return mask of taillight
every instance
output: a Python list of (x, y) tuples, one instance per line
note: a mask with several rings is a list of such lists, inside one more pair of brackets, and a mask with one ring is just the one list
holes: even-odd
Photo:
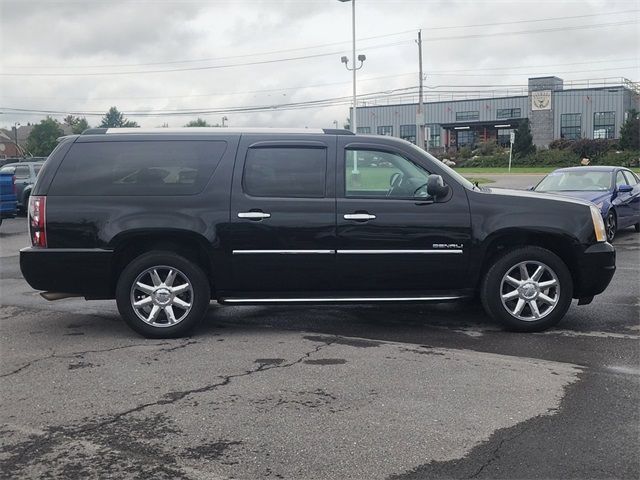
[(46, 227), (46, 196), (32, 196), (29, 197), (28, 213), (29, 211), (29, 219), (30, 235), (33, 246), (47, 248)]

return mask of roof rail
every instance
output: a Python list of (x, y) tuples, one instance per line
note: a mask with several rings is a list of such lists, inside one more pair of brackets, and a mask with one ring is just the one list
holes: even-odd
[(89, 128), (84, 130), (81, 134), (82, 135), (105, 134), (106, 133), (108, 129), (106, 128)]
[(354, 133), (345, 129), (325, 129), (303, 128), (256, 128), (244, 127), (238, 128), (220, 127), (170, 128), (137, 128), (90, 128), (83, 131), (80, 135), (117, 134), (147, 134), (180, 133), (189, 133), (193, 134), (202, 133), (225, 133), (234, 134), (251, 133), (258, 134), (262, 133), (291, 134), (316, 134), (321, 133), (333, 135), (354, 135)]
[(351, 131), (346, 129), (323, 129), (323, 130), (325, 134), (340, 135), (354, 135), (356, 134)]

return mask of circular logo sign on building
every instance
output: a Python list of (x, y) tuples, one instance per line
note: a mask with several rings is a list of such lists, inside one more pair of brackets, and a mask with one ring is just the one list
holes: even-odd
[(551, 110), (551, 90), (543, 90), (539, 91), (535, 91), (531, 92), (531, 108), (533, 111), (540, 110)]

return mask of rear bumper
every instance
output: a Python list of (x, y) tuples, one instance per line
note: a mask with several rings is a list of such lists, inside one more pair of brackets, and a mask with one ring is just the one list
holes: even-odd
[(616, 270), (615, 261), (616, 256), (614, 247), (610, 244), (606, 242), (593, 245), (587, 248), (578, 260), (576, 276), (577, 281), (574, 287), (574, 298), (579, 298), (590, 297), (602, 293), (608, 286)]
[(24, 277), (31, 287), (37, 290), (75, 294), (93, 299), (109, 299), (114, 298), (114, 292), (112, 264), (113, 251), (100, 249), (55, 249), (27, 247), (20, 251), (20, 267)]

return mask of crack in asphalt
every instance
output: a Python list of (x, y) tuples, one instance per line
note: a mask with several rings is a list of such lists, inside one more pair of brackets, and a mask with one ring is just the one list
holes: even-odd
[[(222, 376), (218, 376), (222, 381), (200, 387), (182, 391), (169, 392), (164, 395), (164, 399), (142, 404), (130, 409), (114, 414), (109, 418), (100, 422), (77, 428), (59, 427), (53, 428), (42, 438), (33, 440), (32, 444), (25, 448), (12, 463), (15, 465), (23, 463), (24, 457), (28, 458), (32, 451), (46, 451), (46, 447), (57, 441), (62, 441), (66, 438), (72, 440), (79, 436), (117, 422), (127, 416), (141, 411), (153, 406), (172, 404), (194, 394), (208, 392), (227, 385), (235, 379), (274, 369), (287, 368), (299, 364), (321, 350), (333, 344), (334, 340), (323, 339), (323, 342), (293, 361), (276, 365), (272, 364), (259, 364), (257, 368), (250, 369), (240, 373)], [(105, 350), (108, 351), (123, 348), (133, 347), (134, 345), (126, 347), (121, 347)], [(164, 342), (153, 346), (168, 344)], [(49, 358), (53, 355), (44, 358)]]
[(466, 478), (472, 479), (473, 478), (477, 478), (484, 469), (490, 465), (499, 458), (499, 453), (503, 446), (505, 442), (511, 441), (519, 437), (528, 431), (531, 428), (525, 428), (511, 437), (501, 439), (491, 455), (472, 475)]
[[(12, 371), (7, 373), (1, 374), (0, 378), (5, 378), (14, 375), (39, 362), (53, 358), (74, 358), (81, 357), (84, 355), (92, 353), (100, 353), (143, 346), (161, 346), (171, 344), (168, 342), (163, 342), (161, 343), (157, 343), (151, 344), (147, 343), (135, 344), (110, 348), (106, 349), (88, 350), (81, 351), (62, 354), (56, 354), (55, 351), (49, 355), (32, 360)], [(180, 348), (182, 347), (176, 347), (173, 349)]]

